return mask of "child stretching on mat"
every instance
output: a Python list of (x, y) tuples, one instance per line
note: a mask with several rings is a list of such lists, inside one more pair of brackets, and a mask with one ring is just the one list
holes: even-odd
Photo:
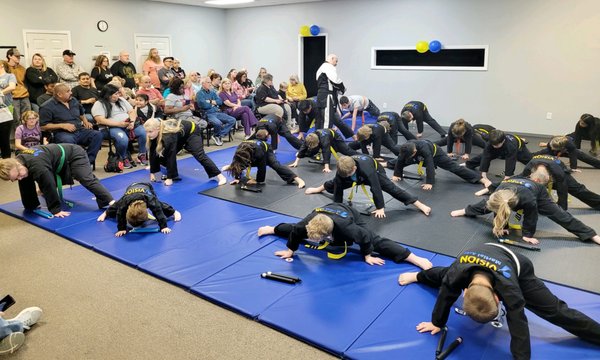
[(364, 125), (357, 130), (357, 140), (349, 144), (349, 147), (355, 150), (361, 149), (363, 154), (369, 154), (367, 146), (371, 144), (373, 153), (372, 155), (376, 160), (383, 161), (381, 157), (381, 148), (382, 146), (386, 148), (396, 156), (399, 156), (399, 146), (394, 143), (391, 137), (388, 133), (390, 126), (388, 122), (384, 121), (380, 121), (377, 123)]
[(374, 256), (375, 251), (382, 256), (392, 260), (397, 263), (404, 261), (414, 264), (423, 269), (429, 269), (432, 265), (428, 259), (420, 257), (412, 253), (397, 242), (379, 236), (366, 227), (365, 223), (360, 220), (360, 214), (348, 204), (332, 203), (315, 209), (307, 216), (298, 223), (282, 223), (276, 226), (264, 226), (258, 229), (258, 236), (274, 234), (287, 240), (287, 250), (278, 251), (274, 254), (284, 259), (291, 258), (301, 243), (308, 239), (314, 242), (326, 243), (335, 246), (349, 246), (356, 242), (359, 246), (361, 253), (364, 257), (365, 262), (371, 265), (385, 265), (385, 260)]
[(481, 148), (485, 148), (486, 142), (482, 137), (479, 131), (475, 131), (474, 127), (469, 123), (463, 119), (459, 119), (452, 123), (449, 128), (447, 137), (444, 138), (435, 142), (436, 145), (447, 146), (447, 152), (449, 157), (454, 157), (458, 154), (454, 154), (454, 146), (456, 142), (464, 143), (464, 154), (460, 157), (464, 160), (468, 160), (471, 152), (473, 144)]
[(314, 194), (326, 191), (334, 194), (334, 202), (343, 203), (343, 195), (344, 189), (351, 188), (360, 185), (369, 185), (372, 193), (372, 199), (376, 209), (372, 212), (376, 218), (385, 218), (383, 190), (406, 205), (412, 204), (426, 215), (429, 215), (431, 208), (422, 203), (415, 197), (394, 184), (386, 175), (384, 167), (371, 157), (367, 155), (355, 155), (351, 157), (347, 156), (343, 156), (338, 160), (336, 177), (315, 188), (309, 188), (304, 192), (307, 194)]
[(332, 152), (337, 159), (337, 153), (350, 156), (359, 153), (349, 148), (345, 141), (339, 133), (332, 129), (319, 129), (312, 133), (308, 134), (297, 153), (295, 162), (289, 165), (291, 167), (297, 167), (300, 159), (306, 157), (312, 157), (322, 150), (323, 172), (327, 173), (331, 172), (330, 167), (330, 163)]
[(205, 153), (203, 148), (201, 131), (200, 127), (191, 121), (170, 119), (163, 121), (153, 118), (147, 120), (144, 124), (147, 136), (147, 148), (149, 152), (150, 166), (150, 181), (157, 181), (155, 173), (160, 173), (160, 165), (166, 166), (167, 174), (164, 183), (168, 187), (175, 181), (181, 180), (178, 175), (177, 160), (177, 153), (183, 149), (191, 153), (194, 157), (204, 168), (209, 178), (217, 177), (218, 185), (223, 185), (228, 181), (225, 177), (214, 163)]
[(569, 157), (569, 166), (573, 172), (582, 172), (578, 167), (578, 160), (588, 164), (596, 168), (600, 168), (600, 159), (586, 153), (579, 149), (575, 143), (573, 138), (574, 134), (570, 134), (565, 136), (556, 136), (551, 138), (549, 142), (543, 142), (539, 143), (540, 147), (546, 147), (534, 154), (544, 154), (563, 157)]
[(463, 309), (468, 316), (480, 323), (490, 322), (498, 316), (500, 308), (499, 302), (502, 301), (507, 313), (507, 320), (511, 338), (510, 349), (514, 359), (531, 359), (531, 352), (529, 330), (525, 309), (579, 337), (583, 340), (600, 345), (600, 324), (579, 311), (570, 308), (547, 288), (544, 282), (535, 276), (533, 264), (528, 258), (500, 244), (486, 243), (467, 250), (461, 253), (450, 267), (435, 267), (419, 272), (403, 273), (399, 277), (400, 286), (416, 282), (440, 289), (432, 314), (431, 322), (420, 322), (416, 328), (418, 332), (436, 334), (446, 325), (452, 305), (460, 296), (462, 290), (464, 295)]
[(170, 205), (159, 200), (154, 190), (153, 186), (149, 183), (134, 183), (128, 186), (124, 194), (120, 199), (109, 206), (107, 210), (98, 217), (97, 221), (101, 222), (107, 218), (117, 218), (117, 231), (115, 234), (116, 238), (125, 235), (127, 231), (127, 224), (136, 227), (140, 226), (149, 219), (148, 209), (149, 208), (158, 223), (161, 232), (165, 234), (170, 233), (171, 229), (167, 225), (167, 218), (172, 216), (176, 222), (181, 220), (181, 213), (177, 211)]
[[(269, 145), (265, 140), (269, 135), (266, 130), (262, 129), (256, 133), (257, 140), (250, 140), (244, 141), (237, 147), (231, 164), (224, 166), (221, 171), (228, 171), (234, 179), (230, 184), (234, 185), (240, 182), (240, 178), (247, 185), (261, 184), (265, 182), (267, 166), (271, 167), (285, 181), (289, 184), (296, 183), (299, 189), (305, 187), (305, 182), (292, 171), (279, 163)], [(249, 168), (254, 167), (258, 167), (256, 179), (248, 179), (249, 175)]]
[(474, 205), (470, 205), (463, 209), (451, 211), (451, 216), (455, 217), (464, 216), (474, 217), (478, 215), (483, 215), (491, 212), (495, 212), (493, 234), (499, 238), (508, 233), (507, 226), (511, 211), (523, 210), (522, 239), (526, 242), (534, 244), (540, 244), (534, 236), (536, 231), (538, 214), (545, 215), (553, 221), (578, 237), (583, 241), (593, 241), (600, 245), (600, 238), (594, 230), (577, 219), (552, 201), (544, 184), (548, 184), (549, 176), (545, 168), (541, 166), (536, 173), (531, 174), (531, 178), (515, 177), (502, 181), (487, 201), (484, 199)]

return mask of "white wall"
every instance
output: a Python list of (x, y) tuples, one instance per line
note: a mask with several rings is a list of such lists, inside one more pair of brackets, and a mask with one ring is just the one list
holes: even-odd
[[(533, 133), (550, 134), (571, 131), (577, 118), (584, 112), (599, 113), (600, 107), (595, 84), (599, 83), (600, 71), (596, 71), (600, 58), (600, 2), (593, 0), (381, 0), (359, 1), (347, 0), (330, 2), (232, 10), (227, 10), (226, 19), (228, 29), (240, 29), (251, 20), (260, 20), (252, 31), (231, 31), (227, 33), (229, 46), (228, 62), (232, 67), (247, 66), (254, 78), (259, 67), (264, 65), (275, 77), (275, 83), (284, 80), (290, 73), (298, 71), (297, 34), (301, 25), (318, 24), (329, 37), (329, 51), (339, 55), (338, 71), (350, 93), (371, 97), (380, 107), (385, 102), (390, 110), (398, 110), (408, 100), (422, 100), (428, 105), (432, 114), (441, 123), (446, 125), (461, 116), (473, 123), (488, 123), (503, 129)], [(445, 45), (489, 45), (489, 70), (485, 72), (443, 71), (370, 70), (370, 51), (372, 46), (413, 46), (420, 39), (427, 40), (439, 39)], [(546, 120), (546, 112), (553, 112), (553, 120)]]
[[(225, 53), (222, 49), (225, 38), (224, 31), (214, 30), (223, 28), (225, 17), (225, 10), (136, 0), (65, 0), (55, 1), (33, 0), (2, 2), (2, 24), (0, 32), (0, 45), (16, 45), (24, 53), (23, 29), (56, 30), (67, 30), (71, 31), (72, 50), (77, 54), (74, 60), (90, 71), (93, 66), (92, 56), (97, 55), (101, 49), (98, 45), (116, 55), (123, 49), (129, 51), (131, 61), (135, 63), (134, 33), (171, 35), (172, 55), (178, 57), (182, 62), (182, 67), (187, 71), (199, 71), (205, 75), (208, 68), (225, 62)], [(109, 30), (103, 33), (97, 30), (96, 23), (100, 20), (106, 20), (109, 24)]]

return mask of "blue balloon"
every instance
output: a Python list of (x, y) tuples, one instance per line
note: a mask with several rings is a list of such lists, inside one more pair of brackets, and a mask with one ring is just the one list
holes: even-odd
[(310, 27), (310, 31), (311, 35), (315, 36), (319, 34), (320, 32), (320, 27), (317, 25), (313, 25)]
[(439, 52), (442, 48), (442, 44), (438, 40), (434, 40), (429, 43), (429, 50), (430, 52), (435, 53)]

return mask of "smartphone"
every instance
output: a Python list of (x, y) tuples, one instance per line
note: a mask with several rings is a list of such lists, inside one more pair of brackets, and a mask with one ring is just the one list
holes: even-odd
[(5, 297), (0, 300), (0, 312), (6, 311), (9, 308), (13, 305), (15, 304), (15, 302), (14, 298), (10, 295), (6, 295)]

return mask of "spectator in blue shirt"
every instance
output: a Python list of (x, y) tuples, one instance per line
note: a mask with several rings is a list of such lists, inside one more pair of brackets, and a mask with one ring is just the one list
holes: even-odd
[(220, 111), (220, 106), (222, 105), (222, 101), (213, 88), (209, 77), (204, 77), (202, 80), (202, 88), (196, 95), (196, 101), (199, 108), (205, 112), (208, 121), (214, 128), (214, 134), (211, 138), (218, 147), (223, 145), (222, 137), (228, 135), (236, 120), (235, 118)]

